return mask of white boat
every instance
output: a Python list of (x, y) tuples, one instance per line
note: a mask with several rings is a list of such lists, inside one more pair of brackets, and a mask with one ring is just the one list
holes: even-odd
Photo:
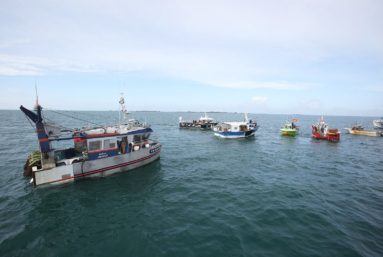
[(250, 119), (248, 117), (246, 113), (245, 116), (245, 121), (243, 122), (222, 122), (221, 126), (214, 127), (215, 135), (216, 136), (223, 138), (241, 138), (253, 136), (258, 129), (259, 127), (255, 121), (254, 122)]
[(197, 121), (197, 120), (190, 121), (186, 121), (182, 120), (182, 117), (179, 117), (179, 127), (181, 128), (200, 129), (210, 129), (217, 125), (219, 122), (212, 118), (208, 117), (208, 116), (205, 111), (205, 117), (200, 116), (202, 117)]
[(373, 120), (373, 123), (375, 128), (379, 128), (383, 129), (383, 117), (381, 117), (381, 120)]
[(371, 136), (378, 137), (383, 136), (383, 133), (378, 131), (366, 131), (360, 126), (362, 125), (353, 125), (355, 126), (351, 126), (351, 128), (345, 128), (346, 131), (351, 134), (358, 135)]
[[(41, 161), (35, 166), (30, 166), (32, 172), (33, 182), (35, 187), (39, 187), (47, 185), (56, 185), (73, 182), (87, 178), (94, 178), (101, 177), (137, 168), (150, 163), (156, 160), (160, 157), (161, 147), (161, 143), (156, 140), (150, 139), (153, 131), (149, 125), (141, 124), (136, 120), (127, 120), (123, 97), (121, 96), (120, 102), (124, 116), (122, 120), (120, 119), (118, 124), (104, 126), (76, 128), (69, 128), (63, 127), (57, 124), (45, 122), (42, 113), (42, 108), (37, 102), (35, 106), (36, 113), (21, 106), (20, 109), (35, 125), (39, 143), (40, 150), (33, 151), (35, 157), (41, 157)], [(66, 149), (55, 149), (53, 146), (54, 143), (61, 140), (73, 141), (74, 146)]]

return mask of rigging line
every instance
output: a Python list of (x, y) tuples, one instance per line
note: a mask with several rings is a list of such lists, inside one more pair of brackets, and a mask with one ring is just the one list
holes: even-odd
[(32, 127), (37, 134), (37, 132), (36, 130), (29, 119), (26, 114), (24, 114), (26, 118), (29, 122)]
[(64, 126), (63, 126), (56, 122), (48, 118), (43, 118), (51, 122), (52, 123), (57, 125), (63, 129), (72, 130), (74, 129)]
[(65, 114), (57, 112), (52, 110), (47, 110), (61, 115), (62, 115), (75, 119), (89, 123), (95, 124), (100, 126), (104, 126), (103, 125), (96, 123), (88, 121), (81, 119)]
[(106, 119), (110, 119), (113, 117), (108, 117), (106, 116), (93, 114), (80, 112), (71, 110), (62, 110), (47, 108), (43, 108), (49, 111), (53, 111), (54, 110), (58, 111), (71, 112), (80, 114), (93, 116), (97, 117), (108, 118)]

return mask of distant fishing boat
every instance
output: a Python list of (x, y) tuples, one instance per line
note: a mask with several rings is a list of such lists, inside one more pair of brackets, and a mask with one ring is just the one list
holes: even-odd
[(241, 138), (253, 136), (258, 129), (259, 127), (255, 121), (254, 122), (250, 119), (249, 119), (247, 114), (245, 114), (245, 121), (243, 122), (222, 122), (221, 126), (214, 127), (215, 135), (216, 136), (223, 138)]
[(319, 139), (324, 139), (338, 141), (340, 140), (340, 136), (341, 132), (336, 129), (329, 129), (329, 126), (323, 120), (323, 115), (322, 118), (315, 126), (313, 124), (312, 127), (312, 134), (314, 138)]
[(383, 136), (383, 133), (378, 131), (366, 131), (360, 126), (362, 125), (353, 125), (355, 126), (351, 126), (351, 128), (345, 128), (346, 131), (351, 134), (356, 135), (372, 136), (377, 137)]
[[(36, 113), (21, 106), (20, 109), (35, 125), (39, 143), (40, 150), (35, 151), (30, 155), (31, 159), (30, 165), (32, 172), (34, 187), (40, 187), (46, 185), (55, 185), (67, 183), (86, 178), (93, 178), (105, 176), (137, 168), (150, 163), (156, 160), (160, 157), (161, 147), (161, 143), (156, 140), (150, 139), (153, 131), (149, 125), (139, 124), (138, 120), (126, 120), (127, 111), (125, 111), (123, 93), (120, 102), (124, 116), (123, 121), (119, 120), (119, 124), (104, 126), (73, 128), (66, 128), (54, 123), (45, 122), (42, 113), (42, 108), (37, 101), (34, 109)], [(62, 149), (56, 149), (52, 147), (52, 143), (64, 140), (74, 142), (73, 147)]]
[(219, 122), (214, 119), (207, 116), (206, 111), (205, 113), (205, 117), (200, 116), (202, 117), (197, 121), (197, 120), (190, 121), (186, 121), (182, 120), (182, 117), (179, 117), (179, 126), (180, 128), (199, 129), (210, 129), (218, 124)]
[(297, 126), (293, 123), (298, 121), (295, 119), (294, 118), (292, 124), (289, 119), (283, 128), (281, 128), (282, 135), (289, 136), (294, 136), (298, 133), (299, 129), (299, 126)]
[(373, 120), (374, 127), (377, 128), (383, 129), (383, 117), (381, 117), (381, 120)]

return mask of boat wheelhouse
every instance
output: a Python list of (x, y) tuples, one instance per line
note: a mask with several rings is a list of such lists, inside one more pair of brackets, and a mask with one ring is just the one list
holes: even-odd
[(200, 116), (202, 117), (197, 121), (197, 120), (190, 121), (186, 121), (182, 120), (182, 117), (179, 117), (179, 127), (182, 128), (201, 129), (210, 129), (218, 124), (219, 122), (214, 119), (207, 116), (206, 111), (205, 113), (205, 117)]
[(330, 129), (328, 125), (323, 120), (323, 115), (322, 118), (315, 126), (313, 124), (312, 127), (312, 134), (314, 138), (319, 139), (325, 139), (329, 140), (338, 141), (340, 140), (340, 136), (341, 132), (336, 129)]
[(242, 138), (247, 137), (254, 136), (259, 127), (255, 121), (254, 122), (250, 119), (248, 117), (246, 113), (245, 115), (245, 121), (243, 122), (222, 122), (221, 126), (218, 126), (213, 129), (215, 132), (215, 136), (217, 136), (223, 138)]
[[(72, 182), (86, 178), (93, 178), (105, 176), (137, 168), (150, 163), (154, 161), (160, 157), (161, 143), (151, 138), (153, 131), (150, 125), (141, 124), (136, 120), (127, 120), (123, 106), (124, 119), (119, 124), (104, 126), (76, 128), (71, 128), (63, 127), (57, 124), (45, 122), (42, 115), (42, 107), (36, 103), (35, 108), (36, 114), (22, 106), (20, 108), (26, 115), (29, 119), (35, 123), (39, 142), (41, 158), (41, 164), (36, 166), (32, 167), (33, 182), (35, 187), (39, 187), (45, 185), (55, 185)], [(62, 149), (56, 149), (52, 147), (54, 142), (65, 141), (73, 141), (73, 147)], [(123, 101), (123, 95), (119, 102)]]

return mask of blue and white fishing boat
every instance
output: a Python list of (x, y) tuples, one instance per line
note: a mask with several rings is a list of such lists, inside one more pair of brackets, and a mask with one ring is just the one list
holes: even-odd
[[(104, 126), (76, 128), (67, 128), (54, 123), (45, 122), (41, 112), (43, 108), (39, 105), (37, 99), (33, 112), (21, 106), (20, 109), (35, 125), (39, 143), (39, 151), (35, 151), (41, 160), (38, 165), (31, 167), (34, 186), (39, 187), (46, 185), (55, 185), (73, 182), (78, 180), (101, 177), (137, 168), (150, 163), (156, 160), (160, 157), (161, 147), (161, 143), (156, 140), (151, 139), (153, 131), (149, 125), (141, 124), (136, 120), (127, 120), (125, 115), (130, 113), (125, 110), (123, 94), (121, 94), (120, 105), (122, 107), (123, 119), (119, 119), (119, 124)], [(73, 147), (65, 149), (56, 149), (52, 146), (55, 142), (64, 140), (73, 141)]]
[(213, 129), (215, 132), (215, 136), (217, 136), (223, 138), (241, 138), (253, 136), (258, 129), (259, 127), (256, 122), (249, 119), (247, 114), (245, 114), (245, 121), (243, 122), (223, 122), (222, 121), (221, 126), (218, 126)]

